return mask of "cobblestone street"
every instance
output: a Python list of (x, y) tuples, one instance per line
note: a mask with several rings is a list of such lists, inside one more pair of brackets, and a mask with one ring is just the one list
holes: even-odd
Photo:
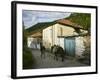
[(33, 57), (35, 61), (35, 65), (34, 63), (33, 68), (37, 69), (40, 68), (51, 68), (64, 67), (73, 67), (77, 66), (75, 67), (80, 66), (86, 66), (86, 64), (79, 63), (79, 62), (74, 59), (66, 59), (62, 62), (60, 57), (58, 60), (56, 60), (54, 59), (54, 55), (49, 53), (50, 52), (45, 52), (45, 59), (43, 56), (41, 59), (41, 54), (40, 50), (32, 50)]

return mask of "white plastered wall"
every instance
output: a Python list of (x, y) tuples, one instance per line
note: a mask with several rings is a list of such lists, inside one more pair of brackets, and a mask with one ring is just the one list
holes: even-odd
[(82, 55), (85, 50), (84, 42), (83, 41), (83, 37), (76, 37), (75, 40), (76, 45), (75, 43), (76, 47), (75, 48), (75, 54), (78, 56), (82, 57)]

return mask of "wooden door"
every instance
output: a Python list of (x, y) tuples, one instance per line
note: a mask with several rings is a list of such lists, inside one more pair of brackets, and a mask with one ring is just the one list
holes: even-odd
[(69, 56), (75, 56), (75, 38), (65, 38), (64, 41), (64, 45), (66, 54)]

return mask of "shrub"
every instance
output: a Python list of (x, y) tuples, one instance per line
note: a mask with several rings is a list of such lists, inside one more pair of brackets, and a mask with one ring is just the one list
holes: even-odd
[(24, 30), (23, 41), (23, 69), (31, 69), (32, 68), (35, 61), (31, 51), (32, 50), (28, 48), (27, 45), (27, 35), (25, 31)]
[(32, 68), (34, 61), (33, 60), (33, 56), (30, 49), (26, 48), (25, 49), (23, 52), (23, 69), (27, 69)]

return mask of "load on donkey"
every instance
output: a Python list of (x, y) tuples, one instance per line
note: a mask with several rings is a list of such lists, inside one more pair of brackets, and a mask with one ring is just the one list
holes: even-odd
[(54, 55), (54, 59), (58, 60), (59, 58), (60, 57), (61, 57), (61, 61), (64, 61), (65, 57), (65, 53), (62, 47), (61, 47), (57, 45), (53, 45), (51, 48), (51, 53), (55, 54)]

